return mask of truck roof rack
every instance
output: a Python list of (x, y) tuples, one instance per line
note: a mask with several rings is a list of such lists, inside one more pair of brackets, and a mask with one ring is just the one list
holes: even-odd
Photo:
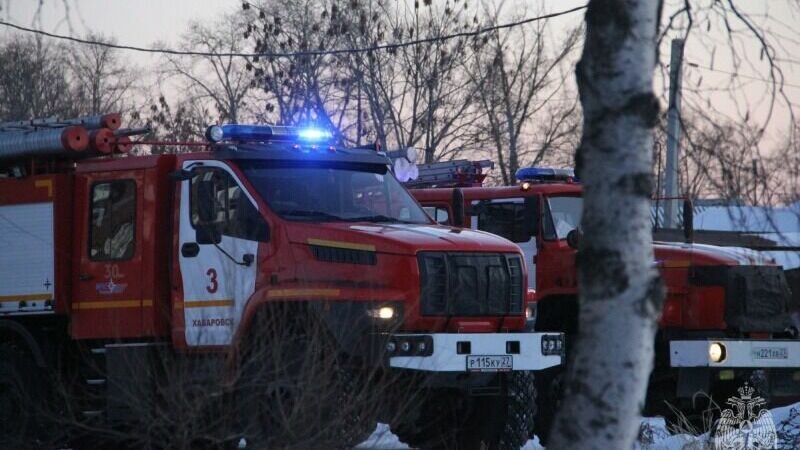
[(404, 183), (407, 188), (455, 187), (466, 187), (481, 186), (486, 176), (483, 169), (487, 168), (490, 169), (494, 168), (494, 163), (490, 160), (486, 160), (472, 161), (464, 159), (443, 162), (439, 162), (417, 165), (419, 171), (419, 175), (416, 179), (410, 180)]

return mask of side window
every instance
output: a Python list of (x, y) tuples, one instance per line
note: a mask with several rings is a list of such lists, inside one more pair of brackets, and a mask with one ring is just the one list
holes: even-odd
[(484, 203), (478, 207), (478, 229), (501, 236), (515, 243), (528, 242), (531, 236), (526, 232), (525, 207), (524, 203)]
[(449, 213), (447, 209), (441, 207), (431, 206), (424, 206), (423, 208), (428, 215), (437, 223), (446, 225), (449, 224)]
[(91, 191), (91, 199), (89, 237), (89, 256), (91, 260), (100, 261), (129, 259), (133, 256), (135, 248), (136, 206), (136, 183), (132, 180), (118, 180), (107, 182), (101, 182), (93, 185)]
[[(223, 170), (212, 168), (195, 169), (191, 184), (191, 191), (190, 204), (192, 225), (196, 228), (200, 226), (209, 226), (215, 228), (223, 235), (249, 240), (267, 241), (267, 224), (245, 193), (229, 173)], [(200, 195), (200, 190), (206, 190), (205, 195)], [(209, 199), (201, 202), (200, 198)], [(201, 218), (208, 218), (206, 220), (201, 222)]]

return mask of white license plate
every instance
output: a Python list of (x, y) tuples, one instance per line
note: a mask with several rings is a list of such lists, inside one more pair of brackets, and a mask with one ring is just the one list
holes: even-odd
[(513, 357), (510, 355), (468, 355), (466, 363), (468, 372), (502, 372), (511, 371), (513, 368)]
[(785, 347), (761, 347), (759, 348), (754, 348), (752, 351), (752, 356), (754, 360), (783, 360), (788, 359), (788, 349)]

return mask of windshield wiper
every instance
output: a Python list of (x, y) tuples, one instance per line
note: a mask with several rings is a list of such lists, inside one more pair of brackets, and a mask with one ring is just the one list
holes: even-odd
[(282, 215), (287, 216), (301, 217), (305, 218), (325, 220), (332, 221), (338, 221), (347, 220), (342, 217), (319, 211), (295, 210), (289, 210), (291, 211), (281, 212)]
[(373, 215), (371, 216), (367, 216), (351, 217), (343, 218), (343, 220), (354, 222), (373, 222), (378, 223), (385, 222), (408, 223), (413, 223), (396, 218), (384, 215)]

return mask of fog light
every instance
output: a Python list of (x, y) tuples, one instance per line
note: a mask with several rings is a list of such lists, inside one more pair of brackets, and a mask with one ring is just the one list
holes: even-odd
[(386, 343), (386, 351), (389, 353), (394, 353), (397, 347), (395, 343), (396, 342), (391, 341)]
[(715, 363), (719, 363), (724, 361), (726, 357), (726, 350), (724, 344), (718, 342), (710, 343), (709, 350), (709, 357), (711, 361)]
[(402, 341), (400, 345), (400, 350), (405, 353), (409, 352), (411, 348), (411, 345), (409, 341)]

